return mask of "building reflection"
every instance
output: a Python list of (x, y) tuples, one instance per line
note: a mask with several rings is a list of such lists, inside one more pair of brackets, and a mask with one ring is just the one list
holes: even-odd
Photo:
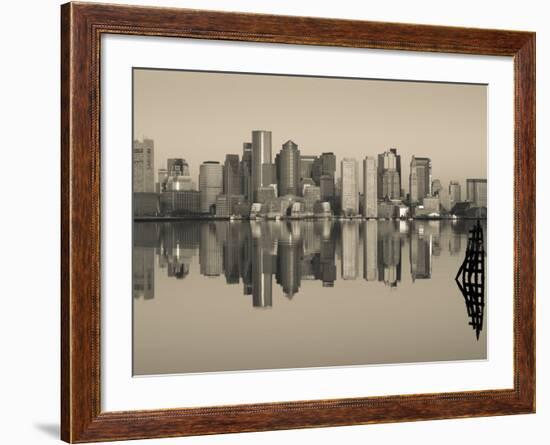
[(365, 281), (382, 283), (391, 288), (397, 287), (402, 280), (403, 249), (408, 249), (411, 281), (431, 279), (434, 258), (446, 247), (450, 255), (459, 255), (466, 244), (465, 240), (471, 223), (447, 223), (441, 226), (438, 221), (392, 221), (388, 220), (342, 221), (328, 219), (307, 221), (189, 221), (173, 223), (134, 223), (133, 276), (133, 297), (138, 298), (153, 299), (155, 290), (155, 271), (177, 279), (187, 279), (191, 273), (207, 277), (224, 279), (227, 285), (242, 285), (242, 295), (251, 296), (251, 304), (257, 308), (268, 308), (273, 306), (274, 281), (289, 299), (297, 295), (301, 287), (314, 285), (318, 280), (323, 288), (335, 287), (338, 266), (343, 280), (360, 280), (360, 270)]
[(378, 227), (378, 233), (377, 237), (378, 241), (378, 281), (382, 282), (386, 285), (392, 287), (396, 287), (401, 280), (401, 262), (402, 240), (399, 228), (399, 222), (395, 221), (381, 221)]

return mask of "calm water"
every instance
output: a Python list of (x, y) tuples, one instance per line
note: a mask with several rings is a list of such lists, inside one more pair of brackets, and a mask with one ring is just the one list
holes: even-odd
[(178, 223), (134, 223), (133, 280), (134, 307), (133, 362), (134, 375), (220, 371), (482, 359), (486, 358), (486, 306), (482, 330), (478, 340), (465, 301), (454, 279), (464, 257), (471, 221), (383, 221), (209, 222), (190, 221)]

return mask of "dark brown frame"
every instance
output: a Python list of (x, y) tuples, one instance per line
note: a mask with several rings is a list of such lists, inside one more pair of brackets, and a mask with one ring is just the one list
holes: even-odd
[[(61, 196), (62, 200), (61, 289), (61, 438), (69, 442), (84, 442), (329, 426), (527, 413), (535, 412), (535, 33), (313, 18), (81, 3), (69, 3), (61, 6)], [(515, 81), (515, 133), (514, 312), (514, 389), (382, 397), (357, 398), (199, 408), (120, 412), (102, 412), (100, 402), (100, 157), (100, 36), (105, 33), (370, 48), (507, 56), (514, 57)]]

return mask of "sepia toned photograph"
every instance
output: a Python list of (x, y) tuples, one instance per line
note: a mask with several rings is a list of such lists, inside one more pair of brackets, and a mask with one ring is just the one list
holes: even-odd
[(487, 84), (478, 84), (133, 68), (133, 94), (133, 239), (132, 262), (133, 315), (133, 374), (137, 376), (196, 373), (486, 360), (488, 311), (486, 298), (487, 226)]

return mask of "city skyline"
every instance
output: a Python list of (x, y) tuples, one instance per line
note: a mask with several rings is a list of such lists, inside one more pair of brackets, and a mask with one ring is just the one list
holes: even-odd
[[(408, 188), (403, 187), (401, 154), (395, 147), (375, 156), (366, 156), (360, 164), (353, 158), (344, 158), (339, 162), (340, 178), (336, 175), (338, 160), (334, 152), (315, 155), (301, 155), (299, 146), (291, 140), (285, 142), (279, 152), (274, 154), (272, 147), (272, 132), (268, 130), (251, 130), (251, 142), (243, 142), (242, 154), (225, 154), (225, 162), (203, 161), (199, 166), (198, 191), (191, 177), (189, 164), (185, 158), (169, 158), (157, 171), (158, 182), (154, 180), (154, 140), (133, 141), (134, 186), (134, 217), (163, 216), (237, 218), (313, 218), (338, 216), (372, 218), (395, 218), (486, 217), (487, 199), (487, 178), (467, 178), (465, 200), (458, 181), (452, 179), (446, 187), (435, 176), (431, 158), (411, 156)], [(363, 184), (359, 182), (359, 171), (363, 172)]]
[[(134, 74), (134, 138), (155, 138), (155, 165), (159, 165), (162, 159), (184, 157), (191, 164), (191, 178), (198, 182), (199, 164), (205, 160), (224, 162), (225, 153), (242, 154), (242, 143), (250, 140), (250, 129), (269, 129), (273, 132), (272, 147), (273, 154), (279, 151), (285, 142), (291, 140), (298, 145), (302, 156), (315, 155), (324, 152), (335, 152), (339, 158), (351, 157), (360, 162), (367, 156), (376, 156), (396, 146), (404, 160), (413, 155), (430, 158), (439, 171), (437, 178), (446, 184), (455, 179), (465, 188), (466, 178), (486, 178), (486, 86), (373, 80), (215, 73), (135, 69)], [(409, 180), (409, 163), (402, 162), (402, 188)], [(362, 168), (357, 179), (362, 183)]]

